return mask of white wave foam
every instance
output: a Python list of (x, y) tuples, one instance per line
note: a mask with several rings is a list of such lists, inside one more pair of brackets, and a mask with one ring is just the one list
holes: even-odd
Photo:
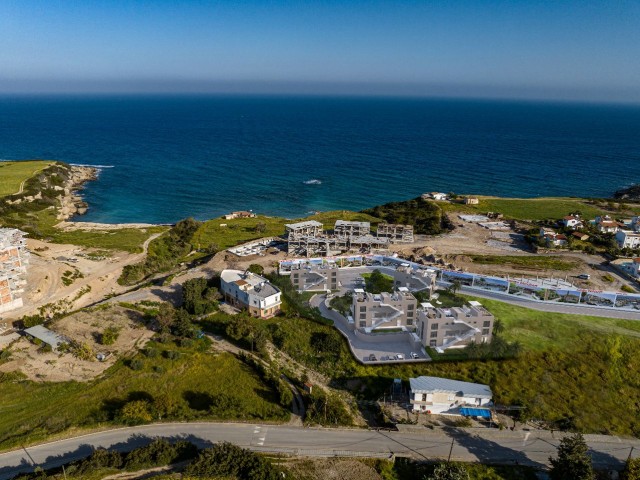
[(115, 166), (113, 165), (102, 165), (84, 164), (70, 164), (73, 166), (87, 167), (91, 167), (100, 169), (107, 168), (115, 168)]
[(303, 181), (304, 184), (311, 185), (318, 185), (323, 183), (320, 180), (316, 179), (311, 179), (309, 180)]

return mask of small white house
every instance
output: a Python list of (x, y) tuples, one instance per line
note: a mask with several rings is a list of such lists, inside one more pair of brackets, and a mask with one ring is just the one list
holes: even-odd
[(562, 223), (564, 227), (573, 229), (582, 228), (583, 224), (579, 216), (577, 215), (568, 215), (563, 218)]
[(467, 406), (476, 407), (491, 406), (492, 393), (489, 386), (481, 384), (459, 381), (439, 377), (422, 376), (415, 378), (410, 378), (410, 403), (414, 412), (423, 412), (437, 414), (461, 415), (460, 408)]

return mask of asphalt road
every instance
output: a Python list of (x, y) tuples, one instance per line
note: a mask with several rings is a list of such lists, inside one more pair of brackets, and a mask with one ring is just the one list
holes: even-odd
[[(461, 286), (460, 293), (462, 293), (483, 298), (493, 299), (535, 310), (549, 312), (562, 313), (634, 320), (640, 320), (640, 311), (625, 310), (610, 308), (597, 307), (586, 305), (576, 305), (557, 303), (542, 302), (527, 298), (486, 290)], [(384, 273), (387, 269), (390, 273), (395, 268), (380, 266), (353, 267), (340, 273), (343, 284), (343, 288), (340, 294), (357, 286), (356, 279), (363, 273), (369, 273), (376, 269), (380, 270)], [(447, 286), (447, 282), (438, 282), (440, 285)]]
[[(394, 455), (425, 460), (447, 459), (453, 442), (452, 459), (463, 461), (478, 461), (486, 463), (529, 465), (542, 468), (547, 465), (549, 456), (554, 456), (561, 437), (546, 431), (515, 431), (491, 429), (441, 429), (431, 430), (424, 427), (407, 427), (413, 431), (388, 432), (357, 429), (315, 429), (287, 426), (247, 424), (201, 423), (167, 423), (117, 429), (95, 433), (0, 454), (0, 480), (8, 479), (19, 473), (32, 471), (35, 465), (50, 468), (87, 456), (97, 446), (125, 451), (144, 445), (157, 436), (173, 439), (184, 438), (204, 448), (220, 441), (227, 441), (255, 451), (276, 452), (300, 456), (353, 456), (390, 458)], [(640, 451), (640, 440), (587, 434), (586, 438), (595, 465), (599, 467), (620, 467), (633, 449), (636, 454)]]
[(594, 307), (586, 305), (576, 305), (556, 303), (541, 302), (526, 298), (502, 293), (462, 286), (459, 292), (478, 297), (498, 300), (507, 303), (520, 306), (534, 310), (550, 312), (583, 315), (634, 320), (640, 320), (640, 311), (625, 310), (610, 308)]

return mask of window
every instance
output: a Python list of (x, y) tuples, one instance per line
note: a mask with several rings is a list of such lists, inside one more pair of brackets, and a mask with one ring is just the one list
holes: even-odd
[(360, 321), (359, 324), (360, 327), (362, 328), (366, 327), (366, 321)]
[(483, 327), (488, 328), (486, 327), (490, 327), (491, 323), (491, 321), (484, 321), (483, 323)]
[(360, 308), (360, 312), (366, 312), (366, 306), (361, 306)]
[(422, 397), (422, 401), (424, 401), (422, 402), (427, 401), (427, 394), (424, 394), (423, 392)]
[(482, 330), (482, 335), (489, 335), (490, 331), (490, 329), (488, 328), (486, 328)]
[(413, 325), (413, 319), (407, 318), (406, 324), (409, 326)]
[(366, 313), (361, 313), (360, 315), (360, 319), (366, 319)]
[(430, 338), (437, 338), (438, 332), (436, 331), (432, 331), (430, 335)]
[(430, 346), (433, 347), (437, 346), (436, 345), (436, 340), (431, 340), (430, 342)]
[(409, 304), (407, 310), (409, 311), (413, 311), (415, 306), (414, 304)]
[(431, 330), (437, 330), (438, 328), (438, 323), (435, 323), (431, 325)]

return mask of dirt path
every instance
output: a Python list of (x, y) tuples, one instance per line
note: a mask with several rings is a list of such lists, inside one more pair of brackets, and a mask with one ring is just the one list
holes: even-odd
[(49, 167), (52, 164), (49, 164), (45, 166), (45, 167), (37, 169), (32, 173), (30, 177), (22, 181), (19, 187), (19, 191), (14, 194), (22, 194), (24, 190), (24, 186), (27, 180), (28, 180), (34, 176), (39, 172)]

